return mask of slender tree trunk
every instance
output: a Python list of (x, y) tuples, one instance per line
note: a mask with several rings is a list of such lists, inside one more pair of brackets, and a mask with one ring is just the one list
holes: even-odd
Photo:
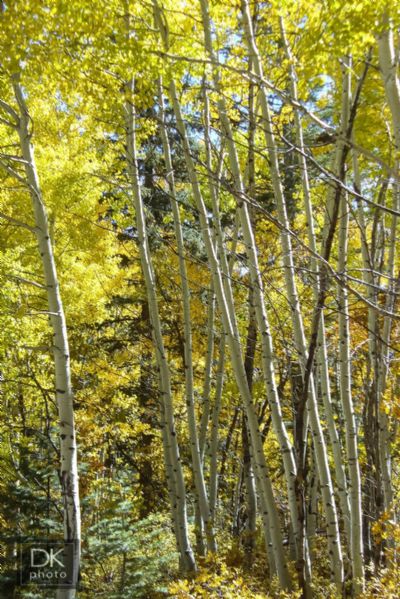
[(162, 398), (165, 423), (163, 434), (165, 459), (166, 465), (171, 464), (173, 477), (169, 478), (170, 483), (176, 503), (176, 514), (178, 538), (178, 545), (180, 549), (181, 563), (184, 571), (189, 573), (194, 571), (196, 567), (188, 533), (187, 520), (186, 493), (181, 461), (174, 420), (169, 368), (163, 341), (161, 323), (159, 315), (155, 280), (148, 242), (144, 209), (141, 194), (136, 151), (136, 131), (134, 101), (134, 85), (132, 80), (126, 87), (125, 109), (128, 171), (131, 183), (136, 216), (141, 264), (144, 277), (148, 300), (153, 339), (160, 380), (160, 390)]
[[(390, 316), (385, 315), (383, 324), (381, 345), (379, 381), (378, 389), (380, 409), (380, 418), (379, 422), (380, 438), (380, 461), (382, 465), (382, 469), (384, 500), (384, 508), (394, 516), (393, 507), (392, 503), (393, 499), (391, 456), (391, 436), (388, 419), (384, 406), (384, 396), (387, 384), (387, 379), (391, 358), (391, 346), (390, 342), (391, 338), (392, 320)], [(388, 289), (385, 307), (388, 312), (394, 312), (396, 307), (396, 291), (398, 292), (398, 285), (395, 278), (395, 263), (397, 239), (397, 228), (398, 220), (396, 216), (392, 215), (389, 240), (386, 273), (385, 273), (388, 278)], [(393, 209), (398, 212), (400, 208), (400, 193), (396, 182), (393, 189)]]
[(185, 364), (184, 362), (187, 411), (193, 472), (199, 512), (205, 528), (208, 549), (215, 553), (217, 549), (212, 523), (203, 472), (202, 449), (201, 450), (198, 436), (194, 400), (194, 391), (191, 322), (190, 299), (190, 292), (184, 254), (184, 243), (178, 203), (176, 197), (175, 184), (168, 135), (166, 129), (162, 90), (162, 84), (160, 79), (158, 83), (159, 89), (160, 130), (163, 147), (166, 172), (173, 215), (179, 263), (180, 280), (182, 288), (184, 331), (184, 346)]
[[(322, 311), (319, 324), (317, 358), (317, 371), (320, 375), (321, 395), (327, 422), (327, 426), (334, 459), (336, 481), (347, 540), (351, 540), (350, 526), (350, 505), (347, 487), (346, 474), (342, 454), (341, 445), (334, 417), (331, 398), (329, 367), (324, 317)], [(310, 258), (310, 269), (314, 278), (314, 282), (312, 286), (315, 302), (318, 302), (319, 286), (318, 282), (319, 264), (315, 257), (317, 250), (310, 186), (304, 141), (301, 115), (299, 111), (295, 109), (294, 114), (296, 133), (296, 141), (299, 151), (298, 157), (301, 174), (305, 213), (306, 215), (309, 246), (314, 254)], [(289, 62), (290, 92), (293, 100), (298, 102), (297, 79), (294, 63), (294, 59), (287, 38), (283, 19), (281, 16), (280, 21), (281, 32), (286, 55)]]
[(313, 455), (311, 453), (311, 463), (308, 470), (308, 503), (307, 508), (306, 531), (310, 552), (310, 558), (313, 559), (315, 552), (315, 547), (316, 535), (318, 520), (318, 483), (317, 472)]
[[(74, 421), (73, 394), (71, 383), (70, 360), (66, 320), (61, 296), (53, 250), (49, 230), (48, 219), (39, 182), (29, 128), (30, 118), (21, 86), (16, 76), (13, 86), (20, 113), (17, 129), (24, 161), (26, 174), (34, 210), (35, 228), (44, 274), (49, 308), (49, 318), (53, 333), (53, 351), (55, 370), (56, 394), (60, 431), (60, 478), (63, 502), (64, 522), (64, 541), (66, 542), (65, 555), (71, 575), (71, 584), (76, 586), (79, 574), (81, 529), (77, 458), (76, 432)], [(58, 599), (73, 599), (76, 590), (67, 588), (57, 590)]]
[[(363, 590), (364, 584), (364, 570), (362, 532), (362, 515), (361, 480), (358, 453), (358, 442), (356, 422), (352, 396), (351, 383), (350, 334), (348, 295), (346, 289), (340, 286), (338, 290), (339, 334), (339, 349), (340, 393), (343, 409), (346, 434), (346, 446), (349, 475), (351, 530), (351, 555), (354, 592), (357, 597)], [(345, 277), (347, 266), (347, 254), (349, 227), (349, 209), (347, 205), (347, 198), (343, 194), (340, 218), (339, 245), (338, 270)]]
[[(346, 435), (346, 448), (349, 476), (350, 508), (350, 550), (354, 590), (355, 595), (359, 595), (363, 591), (364, 585), (364, 559), (363, 552), (361, 479), (358, 452), (358, 442), (356, 421), (351, 389), (350, 331), (349, 322), (348, 296), (347, 290), (342, 286), (338, 287), (339, 333), (339, 348), (340, 394), (343, 410)], [(346, 196), (342, 194), (340, 213), (338, 270), (342, 277), (346, 278), (349, 211)], [(352, 62), (350, 57), (344, 57), (342, 61), (343, 83), (342, 129), (346, 130), (350, 112), (351, 74)], [(336, 169), (338, 174), (340, 167), (340, 156), (342, 149), (338, 144)]]
[(209, 449), (209, 462), (210, 466), (209, 483), (209, 496), (211, 517), (215, 523), (216, 514), (218, 491), (218, 460), (219, 456), (218, 449), (219, 434), (218, 436), (219, 423), (219, 419), (224, 378), (225, 364), (225, 346), (226, 342), (224, 333), (221, 333), (221, 337), (219, 347), (219, 354), (216, 375), (216, 381), (214, 403), (211, 418), (211, 429)]
[[(400, 153), (400, 83), (398, 75), (398, 59), (395, 51), (392, 24), (387, 9), (383, 15), (382, 26), (382, 32), (378, 38), (379, 60), (387, 101), (391, 110), (395, 160), (395, 171), (399, 177)], [(378, 416), (380, 460), (382, 469), (384, 498), (384, 510), (390, 510), (393, 497), (391, 478), (390, 451), (390, 436), (388, 428), (388, 419), (383, 409), (382, 402), (386, 384), (391, 324), (390, 318), (385, 317), (383, 329), (383, 337), (380, 376), (378, 388), (379, 398), (379, 412)], [(394, 277), (394, 257), (397, 219), (394, 215), (392, 220), (387, 271), (390, 277)], [(394, 198), (394, 208), (398, 210), (399, 202), (399, 195), (398, 187), (393, 190)], [(387, 306), (392, 307), (395, 295), (392, 288), (387, 297)], [(398, 186), (398, 182), (394, 185)]]
[(207, 345), (203, 392), (202, 397), (202, 411), (200, 425), (199, 441), (201, 456), (203, 461), (207, 437), (207, 432), (210, 416), (210, 397), (212, 382), (212, 373), (214, 349), (214, 339), (215, 335), (214, 330), (215, 304), (215, 296), (211, 285), (208, 295), (207, 306), (208, 304), (207, 315)]
[[(257, 505), (256, 486), (251, 456), (251, 451), (245, 415), (242, 419), (243, 470), (246, 489), (245, 500), (246, 498), (246, 519), (243, 540), (243, 544), (245, 549), (247, 565), (251, 565), (255, 542)], [(257, 338), (257, 327), (253, 303), (253, 290), (250, 286), (248, 296), (249, 314), (249, 318), (244, 365), (250, 393), (252, 393), (253, 383), (254, 361)]]
[[(244, 476), (246, 488), (245, 501), (246, 508), (245, 515), (245, 528), (243, 534), (243, 542), (246, 559), (246, 564), (249, 568), (252, 563), (255, 544), (256, 530), (257, 503), (256, 482), (251, 457), (251, 451), (246, 420), (243, 415), (242, 422), (242, 443)], [(249, 389), (252, 394), (253, 388), (254, 363), (257, 340), (257, 324), (254, 306), (254, 290), (250, 284), (248, 296), (248, 325), (246, 346), (244, 363)], [(250, 80), (249, 85), (248, 107), (249, 115), (248, 149), (247, 166), (247, 193), (252, 197), (255, 187), (255, 143), (256, 125), (255, 102), (255, 84)], [(253, 66), (249, 60), (249, 72)], [(250, 217), (252, 221), (252, 214), (250, 208)]]
[[(294, 338), (302, 371), (305, 377), (308, 361), (307, 348), (296, 285), (291, 240), (288, 233), (289, 225), (287, 217), (285, 198), (283, 193), (278, 162), (276, 144), (271, 126), (271, 119), (266, 88), (261, 82), (260, 91), (260, 100), (263, 119), (263, 126), (269, 157), (271, 177), (280, 220), (284, 227), (281, 233), (281, 239), (283, 248), (285, 280), (289, 303), (291, 308)], [(312, 374), (309, 367), (308, 378), (309, 385), (305, 385), (304, 398), (308, 394), (308, 408), (311, 428), (314, 439), (314, 445), (325, 513), (327, 517), (329, 550), (331, 558), (332, 576), (340, 589), (343, 582), (343, 562), (341, 550), (339, 527), (326, 447), (319, 416), (315, 385)], [(252, 57), (256, 74), (262, 83), (263, 77), (263, 68), (254, 37), (248, 4), (247, 0), (243, 0), (243, 7), (244, 23), (249, 51)], [(299, 405), (297, 424), (298, 446), (298, 494), (303, 496), (304, 478), (302, 471), (304, 435), (305, 431), (304, 421), (305, 417), (304, 406)], [(302, 541), (304, 568), (308, 568), (308, 556), (304, 541)], [(305, 508), (304, 501), (300, 496), (298, 510), (305, 515)], [(299, 534), (304, 530), (304, 521), (299, 521)], [(308, 594), (307, 582), (303, 582), (304, 592)], [(309, 578), (309, 573), (305, 571), (305, 579)]]

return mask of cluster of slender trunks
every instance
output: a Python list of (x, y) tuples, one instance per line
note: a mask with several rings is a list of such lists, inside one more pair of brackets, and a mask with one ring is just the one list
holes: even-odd
[[(293, 110), (295, 142), (308, 240), (308, 261), (314, 305), (310, 334), (306, 335), (294, 258), (298, 241), (291, 228), (269, 99), (270, 87), (254, 30), (255, 23), (247, 0), (242, 0), (242, 19), (248, 54), (249, 108), (247, 168), (243, 170), (223, 88), (223, 69), (214, 46), (208, 0), (200, 0), (205, 56), (202, 89), (205, 162), (199, 166), (192, 154), (188, 130), (171, 63), (155, 83), (159, 132), (162, 141), (166, 190), (170, 198), (180, 278), (184, 349), (184, 381), (187, 421), (196, 510), (196, 552), (193, 548), (188, 523), (187, 492), (175, 422), (170, 370), (157, 297), (157, 286), (147, 230), (136, 144), (135, 76), (123, 88), (126, 141), (126, 160), (136, 219), (139, 251), (147, 297), (158, 377), (160, 416), (165, 470), (173, 527), (183, 573), (196, 571), (196, 553), (218, 552), (215, 525), (218, 502), (219, 420), (226, 362), (229, 357), (241, 401), (243, 459), (240, 476), (244, 482), (247, 511), (245, 545), (250, 556), (254, 545), (257, 513), (260, 517), (271, 576), (276, 574), (283, 589), (293, 588), (288, 561), (296, 562), (298, 583), (305, 597), (310, 597), (319, 491), (332, 578), (341, 594), (349, 577), (355, 596), (364, 589), (366, 563), (380, 558), (371, 538), (371, 518), (392, 510), (390, 431), (387, 416), (382, 408), (389, 366), (390, 338), (395, 301), (395, 244), (399, 194), (395, 186), (389, 236), (383, 244), (383, 215), (377, 207), (373, 241), (365, 236), (363, 193), (353, 126), (368, 65), (356, 82), (352, 81), (352, 56), (342, 57), (341, 111), (326, 201), (325, 222), (317, 239), (303, 120), (310, 115), (302, 111), (298, 96), (296, 71), (282, 16), (280, 20), (281, 41), (288, 60), (288, 94)], [(31, 195), (36, 235), (43, 268), (52, 331), (57, 401), (59, 413), (61, 459), (60, 476), (64, 506), (64, 541), (75, 543), (74, 577), (79, 569), (80, 522), (77, 457), (67, 330), (46, 213), (34, 157), (28, 110), (18, 76), (12, 80), (16, 104), (1, 104), (18, 136), (25, 169), (24, 181)], [(289, 431), (283, 414), (274, 361), (274, 344), (255, 234), (254, 155), (256, 129), (264, 136), (268, 169), (277, 216), (270, 215), (279, 230), (286, 299), (290, 308), (293, 370), (299, 382), (294, 387), (294, 427)], [(208, 336), (201, 410), (196, 406), (192, 346), (191, 295), (187, 270), (187, 259), (165, 111), (166, 101), (172, 108), (200, 225), (210, 273), (208, 300)], [(365, 298), (368, 308), (368, 373), (364, 410), (362, 415), (367, 462), (371, 465), (371, 479), (363, 484), (360, 470), (359, 435), (352, 393), (352, 362), (349, 320), (349, 295), (352, 291), (347, 274), (349, 218), (354, 211), (360, 224)], [(249, 319), (246, 342), (241, 341), (231, 277), (236, 255), (228, 247), (221, 221), (219, 198), (223, 169), (228, 168), (231, 176), (230, 192), (236, 203), (236, 235), (242, 239), (249, 276)], [(264, 413), (268, 408), (272, 429), (279, 445), (287, 496), (289, 526), (284, 528), (270, 476), (264, 444), (263, 413), (252, 397), (255, 348), (258, 343), (265, 391)], [(381, 70), (390, 112), (396, 153), (400, 151), (400, 96), (390, 24), (388, 18), (377, 42)], [(338, 390), (346, 438), (340, 439), (332, 398), (332, 374), (329, 367), (327, 338), (325, 328), (325, 302), (336, 284), (338, 329)], [(160, 4), (153, 0), (154, 28), (166, 55), (169, 51), (168, 22)], [(377, 295), (383, 251), (387, 256), (384, 273), (390, 281), (382, 314)], [(211, 95), (219, 125), (219, 159), (215, 162), (212, 148), (210, 106)], [(59, 589), (59, 597), (74, 597), (74, 589)], [(349, 202), (349, 188), (356, 190), (357, 202)], [(337, 241), (336, 265), (332, 257), (333, 240)], [(4, 163), (9, 173), (22, 178)], [(218, 356), (213, 377), (214, 355)]]

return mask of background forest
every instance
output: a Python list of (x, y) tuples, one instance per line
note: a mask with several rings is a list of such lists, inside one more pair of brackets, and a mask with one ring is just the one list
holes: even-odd
[[(399, 483), (399, 302), (400, 18), (398, 1), (284, 0), (2, 0), (0, 10), (0, 597), (127, 598), (399, 597)], [(63, 544), (69, 582), (56, 588), (19, 583), (21, 547), (52, 540)]]

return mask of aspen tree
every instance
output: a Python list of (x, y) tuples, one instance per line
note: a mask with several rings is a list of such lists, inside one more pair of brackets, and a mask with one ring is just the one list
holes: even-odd
[[(58, 410), (60, 433), (60, 476), (63, 505), (64, 524), (65, 558), (71, 578), (70, 582), (72, 587), (77, 585), (80, 561), (81, 525), (77, 457), (76, 433), (74, 419), (73, 392), (71, 383), (70, 356), (66, 321), (57, 273), (47, 214), (35, 161), (34, 150), (32, 143), (31, 118), (29, 114), (25, 96), (18, 76), (16, 74), (13, 78), (13, 88), (19, 111), (15, 116), (15, 125), (18, 133), (28, 187), (32, 201), (35, 221), (35, 229), (44, 275), (49, 311), (49, 319), (53, 334), (53, 351), (55, 372), (56, 397)], [(57, 592), (58, 599), (74, 599), (76, 588), (59, 588)]]
[[(382, 440), (380, 445), (381, 459), (381, 463), (384, 464), (382, 471), (383, 475), (383, 485), (385, 505), (386, 510), (393, 513), (393, 494), (392, 477), (391, 454), (391, 442), (392, 434), (389, 428), (386, 413), (382, 410), (381, 419), (382, 417), (380, 428)], [(396, 291), (398, 294), (398, 285), (395, 278), (395, 263), (398, 234), (398, 218), (394, 213), (391, 217), (390, 236), (389, 234), (387, 265), (385, 273), (389, 281), (389, 287), (386, 299), (386, 310), (390, 313), (394, 313), (396, 304)], [(381, 405), (383, 409), (384, 394), (386, 389), (388, 375), (391, 358), (391, 340), (392, 318), (385, 313), (382, 332), (382, 346), (380, 362), (380, 371), (378, 391)], [(393, 182), (393, 208), (397, 213), (400, 209), (400, 193), (398, 182)], [(397, 162), (397, 171), (399, 171), (399, 162)]]
[[(364, 570), (363, 561), (362, 527), (361, 482), (358, 454), (357, 439), (357, 430), (351, 388), (351, 369), (350, 346), (349, 316), (348, 295), (346, 289), (339, 287), (338, 292), (339, 332), (339, 357), (340, 391), (345, 423), (347, 459), (349, 472), (349, 487), (351, 506), (350, 514), (351, 518), (351, 555), (355, 594), (358, 595), (363, 589)], [(346, 272), (348, 236), (349, 210), (346, 195), (343, 193), (340, 217), (338, 270), (344, 277)]]
[[(392, 23), (387, 8), (383, 15), (381, 26), (382, 30), (378, 37), (379, 63), (387, 99), (392, 119), (393, 138), (395, 154), (395, 172), (398, 178), (394, 183), (394, 208), (398, 210), (399, 200), (398, 183), (400, 158), (400, 83), (397, 70), (398, 64), (395, 49)], [(382, 401), (386, 383), (386, 374), (390, 336), (391, 318), (385, 317), (383, 329), (383, 338), (380, 375), (377, 391), (379, 395), (378, 419), (380, 463), (382, 470), (384, 498), (384, 510), (390, 510), (393, 494), (391, 476), (388, 421), (382, 405)], [(388, 275), (394, 277), (394, 257), (397, 219), (394, 215), (392, 222), (390, 237), (388, 264)], [(387, 297), (387, 303), (389, 307), (393, 306), (393, 300), (394, 296), (392, 288)]]
[(207, 296), (207, 346), (205, 367), (203, 393), (202, 394), (202, 411), (200, 423), (199, 442), (201, 458), (203, 461), (207, 436), (207, 432), (210, 416), (210, 397), (212, 381), (212, 371), (214, 348), (214, 339), (215, 335), (214, 331), (215, 311), (215, 295), (211, 286), (208, 291)]
[[(320, 319), (318, 338), (317, 365), (320, 376), (321, 395), (323, 403), (334, 460), (336, 480), (347, 539), (350, 539), (350, 506), (347, 488), (346, 474), (342, 456), (341, 445), (334, 418), (331, 396), (328, 355), (326, 344), (326, 336), (324, 315), (322, 311)], [(299, 110), (294, 110), (294, 116), (296, 141), (299, 151), (298, 158), (301, 177), (309, 246), (313, 253), (310, 257), (310, 269), (315, 279), (313, 285), (314, 300), (317, 301), (319, 288), (318, 281), (319, 264), (316, 258), (317, 250), (314, 219), (307, 162), (304, 143), (302, 119)], [(285, 51), (289, 64), (290, 89), (291, 97), (295, 102), (299, 102), (297, 87), (297, 77), (294, 64), (294, 59), (287, 39), (283, 17), (280, 17), (280, 28)]]
[[(212, 372), (214, 345), (214, 325), (215, 303), (215, 297), (211, 286), (207, 293), (207, 347), (204, 374), (204, 381), (201, 405), (202, 405), (202, 410), (200, 418), (199, 437), (199, 446), (201, 462), (204, 478), (204, 457), (207, 440), (207, 430), (210, 418), (210, 398), (212, 382)], [(196, 502), (195, 525), (195, 530), (199, 531), (198, 536), (200, 548), (200, 553), (204, 555), (205, 551), (203, 540), (203, 521), (201, 515), (198, 501)], [(211, 507), (209, 505), (209, 517), (212, 523)]]
[[(391, 439), (392, 435), (390, 430), (387, 416), (384, 410), (383, 404), (391, 358), (391, 340), (392, 318), (387, 314), (385, 314), (383, 323), (382, 332), (380, 363), (380, 370), (378, 380), (378, 393), (381, 410), (379, 427), (380, 433), (380, 443), (379, 448), (382, 471), (384, 498), (384, 507), (386, 511), (393, 514), (393, 497), (391, 453)], [(395, 277), (395, 261), (398, 236), (398, 218), (394, 213), (391, 217), (390, 235), (389, 233), (387, 264), (385, 273), (389, 280), (388, 291), (386, 297), (385, 307), (388, 312), (393, 313), (395, 309), (396, 295), (398, 288)], [(400, 194), (398, 183), (394, 181), (393, 186), (393, 208), (398, 212), (400, 208)], [(399, 170), (398, 163), (397, 170)]]
[[(341, 376), (342, 400), (346, 416), (347, 446), (347, 451), (350, 473), (350, 487), (351, 509), (339, 439), (334, 420), (331, 406), (327, 351), (325, 337), (324, 314), (321, 314), (318, 344), (318, 363), (321, 376), (322, 394), (335, 463), (335, 469), (347, 537), (350, 542), (353, 576), (359, 582), (357, 586), (358, 592), (362, 587), (364, 574), (363, 569), (361, 490), (361, 484), (357, 446), (357, 436), (354, 417), (354, 411), (351, 398), (349, 344), (345, 334), (348, 329), (348, 313), (342, 308), (339, 312), (340, 327), (342, 335), (340, 343), (340, 349), (343, 358)], [(300, 150), (299, 160), (302, 176), (302, 182), (310, 248), (315, 252), (316, 246), (314, 227), (314, 220), (311, 203), (307, 164), (305, 155), (300, 111), (294, 110), (295, 117), (297, 144)], [(282, 17), (280, 21), (282, 36), (289, 65), (292, 98), (298, 102), (296, 77), (293, 60), (286, 36)], [(350, 64), (346, 62), (343, 68), (344, 83), (343, 87), (344, 107), (342, 111), (342, 121), (346, 122), (348, 117), (350, 90)], [(342, 256), (338, 270), (342, 273), (345, 267), (344, 246), (346, 242), (345, 231), (341, 228), (340, 233)], [(347, 291), (340, 286), (338, 295), (347, 306)], [(312, 272), (318, 273), (318, 262), (312, 256), (310, 260)], [(316, 301), (318, 294), (318, 281), (314, 288), (314, 296)]]
[(137, 162), (136, 143), (136, 124), (134, 102), (134, 84), (132, 79), (125, 87), (126, 98), (124, 106), (127, 148), (126, 156), (131, 184), (136, 216), (141, 264), (145, 281), (152, 332), (160, 380), (160, 391), (163, 404), (162, 410), (165, 417), (164, 426), (167, 432), (163, 434), (165, 461), (167, 465), (171, 462), (173, 478), (169, 483), (173, 492), (173, 497), (176, 503), (175, 511), (177, 524), (178, 544), (180, 551), (181, 565), (184, 571), (191, 572), (196, 569), (196, 565), (192, 550), (188, 532), (187, 519), (186, 492), (178, 443), (176, 433), (173, 410), (169, 368), (163, 338), (156, 293), (156, 285), (148, 241), (145, 216), (141, 192)]
[[(227, 282), (232, 272), (234, 259), (229, 265), (224, 248), (224, 234), (221, 225), (218, 197), (219, 193), (219, 183), (222, 174), (223, 160), (223, 149), (221, 149), (220, 157), (215, 177), (213, 176), (212, 153), (210, 134), (211, 130), (209, 108), (209, 100), (205, 80), (203, 80), (204, 116), (204, 134), (208, 188), (211, 199), (213, 214), (215, 219), (214, 232), (214, 246), (221, 259), (224, 281)], [(222, 329), (220, 336), (218, 359), (216, 374), (215, 392), (214, 403), (211, 416), (211, 430), (209, 444), (209, 486), (210, 508), (212, 516), (215, 522), (218, 491), (218, 432), (222, 393), (225, 373), (226, 355), (226, 340), (224, 331)], [(226, 286), (229, 294), (229, 285)]]
[[(168, 136), (166, 129), (164, 109), (164, 101), (162, 93), (162, 83), (159, 79), (158, 84), (160, 115), (160, 130), (163, 147), (165, 165), (173, 216), (179, 263), (180, 278), (182, 289), (184, 332), (184, 358), (186, 403), (188, 411), (188, 423), (190, 439), (193, 472), (200, 514), (205, 527), (208, 549), (213, 552), (217, 550), (203, 473), (202, 452), (198, 437), (194, 400), (191, 319), (190, 308), (190, 294), (187, 271), (185, 261), (185, 251), (178, 203), (176, 197), (175, 183)], [(210, 347), (208, 352), (212, 354)]]
[(219, 346), (219, 352), (216, 375), (214, 402), (211, 415), (211, 427), (209, 447), (209, 495), (210, 511), (213, 522), (215, 522), (217, 505), (218, 489), (218, 462), (219, 458), (218, 451), (218, 445), (219, 437), (218, 433), (220, 412), (221, 408), (221, 400), (224, 380), (225, 362), (225, 348), (226, 342), (224, 333), (222, 331)]
[[(248, 564), (251, 564), (253, 550), (256, 530), (257, 500), (256, 491), (256, 483), (253, 470), (252, 462), (251, 449), (249, 445), (249, 438), (246, 420), (243, 415), (242, 422), (242, 431), (243, 473), (246, 490), (246, 528), (244, 532), (244, 543)], [(256, 317), (255, 317), (253, 301), (253, 288), (250, 286), (248, 296), (249, 316), (244, 363), (249, 389), (252, 394), (253, 384), (254, 362), (257, 338)]]
[[(339, 332), (339, 354), (340, 394), (344, 413), (346, 436), (346, 445), (350, 484), (349, 485), (351, 505), (351, 553), (355, 593), (357, 595), (362, 591), (364, 575), (362, 536), (361, 480), (358, 455), (357, 436), (357, 429), (351, 389), (351, 369), (349, 315), (348, 296), (347, 290), (339, 285), (338, 292)], [(343, 194), (341, 202), (339, 233), (339, 243), (338, 270), (341, 276), (346, 276), (347, 262), (347, 252), (349, 228), (349, 209), (346, 195)], [(343, 62), (344, 77), (348, 79), (347, 86), (350, 90), (351, 59), (349, 58)]]
[[(248, 567), (252, 563), (256, 529), (257, 504), (256, 485), (252, 463), (248, 432), (245, 417), (242, 417), (242, 438), (243, 466), (246, 491), (246, 524), (243, 541), (245, 549)], [(248, 105), (249, 118), (248, 133), (247, 181), (247, 194), (252, 197), (255, 191), (255, 144), (256, 124), (255, 101), (255, 87), (254, 82), (249, 80)], [(250, 284), (248, 296), (248, 325), (244, 364), (250, 392), (252, 392), (253, 386), (254, 363), (257, 340), (257, 324), (254, 306), (254, 290)], [(250, 207), (250, 218), (253, 226), (252, 212)], [(249, 71), (251, 71), (251, 61), (249, 61)]]
[[(222, 270), (227, 269), (226, 280), (231, 278), (234, 262), (234, 251), (232, 251), (229, 265), (226, 256), (224, 244), (224, 236), (221, 225), (221, 217), (218, 202), (218, 192), (212, 174), (212, 165), (210, 131), (211, 131), (209, 100), (209, 95), (206, 89), (206, 80), (203, 84), (204, 110), (204, 130), (206, 157), (206, 165), (208, 173), (209, 190), (212, 201), (212, 207), (214, 218), (214, 224), (215, 236), (222, 264)], [(246, 488), (246, 496), (248, 504), (245, 538), (244, 542), (247, 549), (247, 554), (250, 555), (252, 543), (255, 533), (257, 500), (256, 495), (256, 488), (252, 463), (251, 450), (245, 417), (243, 416), (242, 434), (243, 452), (243, 472)], [(244, 365), (249, 388), (251, 393), (252, 382), (253, 362), (255, 347), (255, 332), (254, 309), (250, 306), (252, 294), (250, 287), (249, 294), (249, 334), (245, 354)], [(210, 473), (210, 479), (214, 481), (215, 471), (214, 467)], [(237, 233), (237, 226), (234, 237), (236, 243)], [(269, 562), (273, 563), (272, 555)], [(215, 457), (211, 460), (215, 463)]]

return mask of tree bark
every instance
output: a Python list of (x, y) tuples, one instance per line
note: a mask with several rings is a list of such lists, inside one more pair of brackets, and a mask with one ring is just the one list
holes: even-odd
[[(392, 25), (388, 10), (385, 10), (382, 21), (382, 31), (378, 38), (379, 62), (387, 99), (392, 117), (392, 124), (395, 155), (395, 172), (399, 177), (400, 153), (400, 81), (397, 73), (398, 63), (395, 52)], [(390, 510), (393, 497), (391, 478), (390, 449), (390, 434), (388, 430), (388, 420), (382, 406), (383, 395), (386, 384), (391, 322), (391, 318), (385, 317), (383, 329), (383, 338), (380, 375), (378, 388), (379, 398), (379, 412), (378, 416), (379, 438), (379, 449), (380, 453), (383, 479), (384, 503), (385, 510)], [(394, 259), (397, 219), (394, 215), (391, 226), (388, 265), (388, 275), (394, 277)], [(394, 196), (393, 209), (399, 210), (399, 191), (396, 183), (393, 192)], [(393, 284), (391, 290), (387, 296), (387, 306), (392, 307), (394, 301)]]
[[(320, 318), (318, 337), (316, 363), (317, 361), (317, 371), (320, 376), (321, 395), (327, 422), (328, 431), (334, 459), (336, 481), (347, 540), (350, 539), (350, 504), (348, 495), (346, 475), (342, 454), (341, 445), (336, 425), (332, 406), (328, 356), (326, 341), (325, 321), (323, 311)], [(319, 286), (318, 282), (319, 264), (315, 256), (317, 249), (314, 221), (308, 170), (303, 134), (303, 129), (301, 115), (298, 110), (294, 110), (294, 117), (296, 132), (296, 142), (299, 150), (298, 159), (300, 167), (308, 236), (309, 246), (313, 253), (310, 257), (310, 270), (314, 279), (312, 286), (315, 302), (318, 301)], [(283, 17), (280, 17), (281, 33), (286, 55), (289, 62), (290, 94), (295, 103), (299, 101), (297, 87), (297, 77), (294, 64), (294, 59), (287, 39)]]
[(136, 222), (138, 234), (140, 259), (145, 282), (152, 328), (152, 334), (159, 374), (161, 399), (163, 403), (163, 413), (165, 420), (163, 427), (163, 439), (164, 457), (166, 465), (170, 464), (171, 475), (169, 479), (172, 491), (172, 495), (176, 503), (176, 513), (178, 541), (182, 566), (185, 572), (191, 573), (196, 569), (196, 565), (192, 550), (188, 532), (187, 519), (186, 492), (174, 419), (169, 368), (163, 340), (161, 323), (159, 315), (156, 293), (156, 286), (148, 242), (144, 209), (141, 194), (136, 151), (136, 131), (134, 101), (134, 85), (132, 80), (126, 86), (125, 91), (126, 97), (124, 105), (127, 149), (126, 156), (136, 216)]
[[(160, 118), (160, 130), (163, 147), (165, 165), (173, 216), (179, 263), (179, 268), (182, 293), (184, 332), (184, 353), (185, 389), (193, 473), (200, 516), (204, 524), (208, 550), (215, 553), (217, 549), (203, 473), (202, 449), (200, 446), (195, 411), (192, 348), (191, 315), (190, 304), (190, 291), (188, 281), (188, 276), (185, 261), (185, 253), (183, 236), (178, 203), (176, 197), (175, 183), (168, 136), (166, 129), (162, 89), (162, 83), (160, 79), (158, 83)], [(212, 354), (212, 347), (210, 353)]]
[[(53, 334), (53, 341), (52, 345), (55, 369), (56, 397), (58, 410), (60, 433), (60, 478), (63, 503), (65, 554), (71, 573), (71, 585), (76, 586), (78, 579), (80, 559), (81, 526), (79, 492), (76, 436), (70, 366), (70, 356), (66, 320), (59, 285), (53, 249), (50, 237), (48, 219), (40, 185), (29, 128), (30, 118), (23, 91), (18, 78), (15, 76), (13, 84), (15, 96), (20, 112), (17, 127), (27, 180), (34, 210), (35, 229), (44, 275), (50, 316), (49, 318)], [(58, 599), (74, 599), (75, 589), (61, 588), (57, 592)]]

